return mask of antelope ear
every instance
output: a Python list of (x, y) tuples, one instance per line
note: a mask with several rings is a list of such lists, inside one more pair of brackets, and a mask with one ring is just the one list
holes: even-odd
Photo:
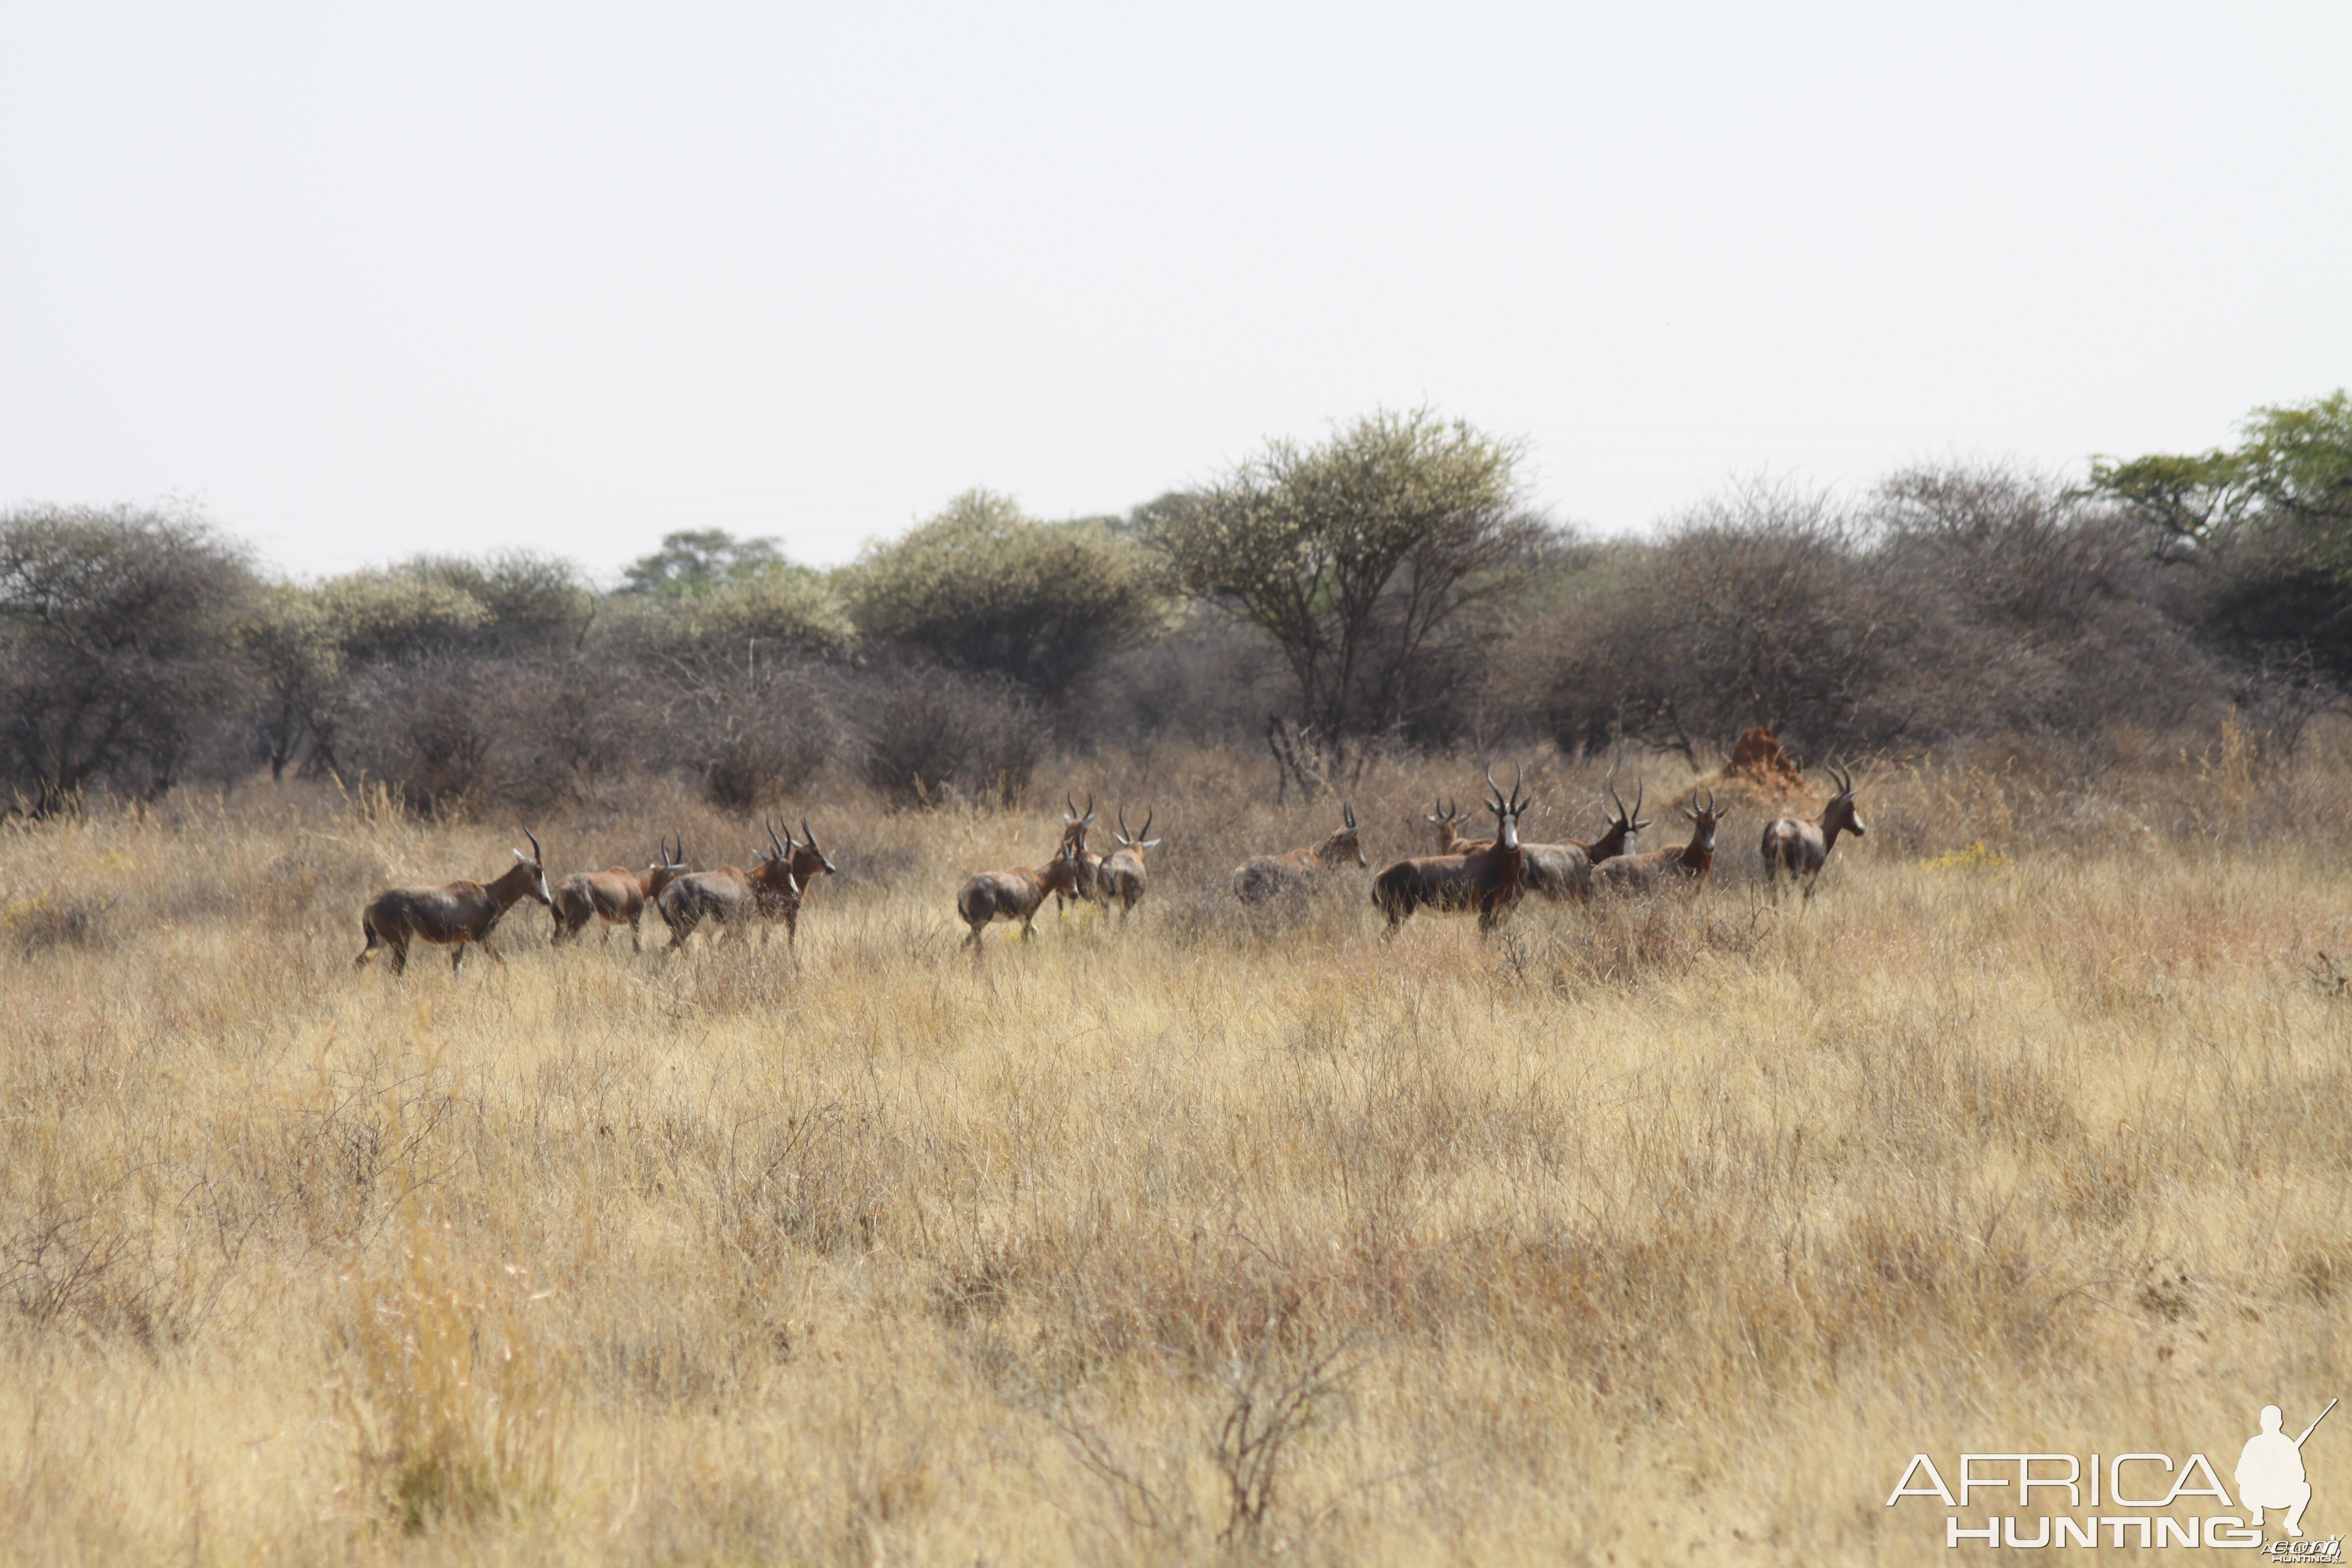
[(1143, 841), (1139, 847), (1148, 849), (1156, 848), (1163, 840), (1156, 837)]
[(521, 855), (520, 849), (511, 851), (518, 863), (528, 865), (532, 863), (529, 858)]

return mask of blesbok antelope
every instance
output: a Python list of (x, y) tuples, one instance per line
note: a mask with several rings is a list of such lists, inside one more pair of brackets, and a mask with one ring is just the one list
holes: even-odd
[(622, 868), (612, 868), (604, 871), (572, 873), (551, 884), (551, 943), (558, 946), (576, 938), (593, 918), (604, 922), (600, 929), (600, 940), (608, 942), (612, 925), (627, 925), (635, 950), (640, 946), (639, 924), (645, 905), (639, 877)]
[(1097, 817), (1091, 794), (1083, 814), (1066, 794), (1063, 844), (1076, 846), (1077, 871), (1072, 889), (1066, 893), (1057, 890), (1055, 895), (1057, 914), (1064, 911), (1067, 901), (1102, 901), (1097, 877), (1103, 857), (1088, 851), (1086, 843), (1087, 833)]
[(1695, 800), (1683, 813), (1694, 822), (1691, 838), (1685, 846), (1609, 858), (1592, 868), (1596, 884), (1617, 891), (1646, 891), (1675, 882), (1686, 882), (1695, 888), (1705, 881), (1711, 870), (1718, 823), (1729, 813), (1718, 812), (1711, 788), (1703, 807)]
[(1806, 900), (1811, 899), (1827, 857), (1843, 831), (1864, 837), (1867, 831), (1853, 800), (1854, 788), (1849, 773), (1832, 763), (1827, 770), (1839, 787), (1815, 822), (1783, 817), (1770, 822), (1764, 831), (1760, 847), (1768, 885), (1777, 897), (1780, 873), (1785, 868), (1792, 883), (1801, 883)]
[[(763, 823), (771, 836), (771, 852), (757, 852), (754, 868), (748, 875), (759, 900), (760, 914), (784, 921), (789, 944), (796, 945), (796, 920), (811, 879), (818, 874), (835, 875), (836, 868), (816, 845), (804, 817), (800, 840), (795, 841), (788, 826), (780, 838), (772, 823)], [(768, 931), (763, 927), (762, 942)]]
[(1351, 805), (1343, 805), (1343, 826), (1315, 846), (1277, 855), (1255, 857), (1234, 869), (1230, 880), (1235, 897), (1245, 905), (1262, 905), (1289, 889), (1310, 889), (1328, 875), (1350, 862), (1360, 868), (1370, 868), (1360, 847), (1359, 826)]
[(1097, 868), (1097, 889), (1106, 907), (1115, 900), (1120, 906), (1122, 925), (1131, 910), (1145, 896), (1148, 885), (1145, 852), (1159, 846), (1160, 839), (1148, 837), (1154, 815), (1150, 811), (1139, 833), (1129, 835), (1121, 807), (1116, 837), (1119, 847), (1104, 858)]
[(666, 840), (657, 845), (658, 859), (647, 867), (639, 882), (641, 891), (646, 900), (658, 910), (657, 900), (660, 893), (671, 881), (688, 871), (688, 861), (682, 834), (674, 834), (675, 848)]
[(570, 874), (551, 886), (551, 945), (575, 940), (592, 919), (600, 921), (600, 942), (609, 942), (612, 926), (625, 924), (630, 931), (633, 951), (641, 951), (640, 921), (646, 903), (681, 867), (673, 864), (667, 841), (659, 847), (660, 858), (641, 874), (617, 866), (604, 871)]
[[(665, 952), (673, 953), (685, 947), (688, 938), (705, 922), (730, 929), (753, 920), (759, 912), (761, 895), (747, 872), (730, 865), (709, 872), (681, 872), (667, 881), (655, 900), (656, 909), (671, 931), (671, 941)], [(798, 892), (787, 867), (784, 879)]]
[(1436, 911), (1478, 913), (1481, 934), (1488, 932), (1520, 895), (1524, 858), (1517, 834), (1517, 821), (1533, 800), (1521, 798), (1522, 775), (1515, 776), (1514, 791), (1507, 801), (1487, 769), (1488, 809), (1496, 816), (1497, 830), (1492, 842), (1469, 852), (1405, 858), (1384, 868), (1374, 879), (1372, 900), (1387, 918), (1390, 936), (1421, 906)]
[(974, 874), (959, 891), (956, 909), (970, 928), (968, 943), (978, 956), (983, 929), (996, 920), (1020, 921), (1023, 941), (1034, 939), (1034, 920), (1047, 893), (1074, 890), (1080, 853), (1073, 840), (1065, 839), (1048, 864), (1035, 868), (1020, 868)]
[(365, 944), (354, 964), (366, 965), (378, 945), (391, 950), (393, 973), (404, 973), (412, 941), (452, 947), (452, 972), (458, 970), (467, 944), (477, 944), (501, 964), (503, 957), (487, 943), (507, 910), (526, 897), (552, 907), (538, 840), (525, 828), (534, 851), (528, 860), (515, 849), (516, 864), (487, 884), (464, 879), (436, 887), (385, 889), (372, 897), (362, 913)]
[(1472, 814), (1459, 810), (1451, 801), (1434, 799), (1432, 813), (1423, 814), (1423, 820), (1433, 827), (1437, 852), (1442, 853), (1465, 853), (1480, 847), (1479, 841), (1469, 838), (1466, 835)]
[[(1635, 834), (1650, 824), (1638, 816), (1646, 790), (1637, 790), (1637, 802), (1629, 810), (1612, 786), (1608, 793), (1616, 809), (1604, 834), (1591, 842), (1567, 840), (1557, 844), (1522, 843), (1521, 891), (1539, 894), (1553, 901), (1587, 899), (1591, 896), (1594, 868), (1625, 853)], [(1467, 853), (1491, 846), (1493, 839), (1469, 839), (1462, 831), (1469, 820), (1466, 813), (1452, 813), (1450, 807), (1442, 806), (1459, 825), (1445, 831), (1445, 853)]]

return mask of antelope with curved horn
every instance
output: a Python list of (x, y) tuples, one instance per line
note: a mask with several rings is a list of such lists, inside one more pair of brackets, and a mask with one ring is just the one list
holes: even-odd
[(1423, 820), (1433, 827), (1438, 853), (1465, 853), (1481, 847), (1481, 841), (1471, 839), (1466, 835), (1472, 814), (1458, 810), (1453, 802), (1443, 799), (1433, 799), (1432, 813), (1423, 814)]
[(450, 947), (453, 973), (459, 968), (467, 944), (479, 945), (494, 960), (503, 964), (503, 957), (488, 942), (506, 911), (527, 896), (552, 907), (538, 840), (525, 828), (534, 852), (528, 860), (515, 849), (516, 864), (487, 884), (464, 879), (436, 887), (385, 889), (373, 897), (362, 912), (365, 944), (354, 963), (365, 966), (379, 945), (391, 950), (393, 973), (404, 973), (409, 947), (414, 940)]
[(1685, 847), (1618, 857), (1601, 862), (1592, 868), (1596, 884), (1616, 891), (1647, 891), (1675, 881), (1688, 881), (1694, 888), (1704, 883), (1711, 870), (1717, 826), (1727, 812), (1718, 812), (1713, 792), (1709, 788), (1704, 807), (1695, 800), (1683, 813), (1695, 823), (1690, 840)]
[(1277, 855), (1254, 857), (1231, 873), (1231, 884), (1236, 899), (1247, 905), (1262, 905), (1287, 889), (1310, 890), (1334, 871), (1349, 863), (1360, 868), (1370, 868), (1360, 847), (1359, 825), (1351, 805), (1343, 805), (1343, 826), (1315, 846)]
[(1792, 883), (1801, 883), (1806, 900), (1813, 896), (1821, 871), (1841, 832), (1863, 836), (1867, 832), (1854, 802), (1854, 787), (1849, 773), (1832, 763), (1827, 769), (1839, 787), (1815, 822), (1781, 817), (1767, 825), (1760, 847), (1768, 886), (1778, 895), (1780, 873), (1785, 870)]
[(1087, 832), (1098, 817), (1090, 794), (1085, 811), (1081, 813), (1072, 798), (1066, 795), (1064, 844), (1076, 846), (1077, 859), (1077, 873), (1073, 888), (1066, 893), (1057, 890), (1055, 894), (1057, 913), (1063, 912), (1068, 900), (1102, 902), (1097, 874), (1104, 858), (1088, 851), (1086, 843)]
[(1120, 907), (1122, 926), (1131, 910), (1144, 898), (1148, 884), (1144, 852), (1158, 847), (1161, 840), (1149, 837), (1154, 815), (1149, 810), (1141, 832), (1130, 835), (1120, 808), (1116, 837), (1119, 847), (1103, 858), (1097, 869), (1097, 887), (1106, 907), (1115, 900)]
[(1021, 868), (975, 874), (959, 889), (957, 911), (970, 928), (968, 942), (978, 958), (983, 929), (994, 921), (1019, 921), (1023, 941), (1034, 940), (1034, 920), (1047, 893), (1074, 892), (1081, 852), (1074, 840), (1065, 839), (1049, 863), (1037, 868)]
[(762, 822), (771, 837), (771, 852), (758, 852), (753, 868), (748, 875), (760, 900), (760, 913), (784, 921), (789, 944), (796, 944), (796, 921), (811, 879), (819, 874), (835, 875), (837, 868), (816, 845), (804, 817), (800, 840), (795, 841), (788, 826), (780, 838), (772, 823)]
[(1481, 934), (1488, 932), (1520, 895), (1524, 854), (1517, 834), (1517, 821), (1533, 801), (1520, 795), (1523, 774), (1515, 775), (1514, 788), (1507, 801), (1493, 781), (1490, 766), (1486, 775), (1490, 795), (1488, 808), (1496, 817), (1497, 832), (1492, 842), (1469, 852), (1401, 859), (1382, 870), (1374, 880), (1372, 899), (1387, 918), (1390, 936), (1421, 906), (1445, 912), (1477, 912)]
[(648, 903), (655, 903), (658, 913), (657, 899), (660, 893), (671, 881), (687, 871), (688, 864), (682, 834), (673, 834), (675, 847), (666, 839), (657, 846), (657, 858), (639, 878), (640, 891)]
[[(1635, 834), (1650, 824), (1639, 817), (1646, 789), (1637, 789), (1636, 804), (1629, 810), (1612, 785), (1608, 792), (1616, 810), (1605, 833), (1591, 842), (1568, 840), (1556, 844), (1522, 843), (1521, 890), (1538, 893), (1554, 901), (1589, 899), (1595, 868), (1625, 853)], [(1467, 853), (1490, 847), (1493, 839), (1470, 839), (1457, 826), (1444, 832), (1446, 853)], [(1453, 813), (1448, 805), (1439, 807), (1466, 826), (1467, 813)]]

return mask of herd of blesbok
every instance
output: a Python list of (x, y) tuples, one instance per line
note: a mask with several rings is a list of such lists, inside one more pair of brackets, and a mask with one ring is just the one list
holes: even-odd
[[(364, 906), (362, 965), (383, 946), (402, 973), (412, 942), (450, 947), (453, 972), (471, 944), (502, 962), (488, 942), (506, 911), (528, 897), (550, 908), (554, 944), (574, 942), (593, 920), (606, 942), (614, 926), (627, 926), (633, 950), (639, 946), (641, 919), (649, 904), (670, 931), (669, 952), (682, 949), (696, 931), (761, 931), (763, 944), (777, 921), (795, 943), (799, 911), (812, 879), (836, 871), (803, 818), (799, 837), (765, 823), (770, 846), (754, 853), (751, 868), (690, 869), (683, 837), (662, 839), (656, 859), (640, 873), (618, 867), (548, 880), (539, 841), (526, 829), (532, 851), (491, 881), (382, 890)], [(1470, 838), (1471, 815), (1441, 799), (1423, 818), (1435, 831), (1436, 853), (1399, 858), (1372, 877), (1371, 896), (1391, 937), (1415, 911), (1476, 914), (1480, 932), (1490, 931), (1526, 894), (1572, 901), (1705, 885), (1712, 869), (1722, 811), (1711, 788), (1683, 809), (1693, 828), (1685, 846), (1637, 852), (1644, 791), (1629, 809), (1612, 787), (1606, 831), (1591, 842), (1530, 843), (1520, 838), (1520, 823), (1534, 802), (1517, 774), (1507, 796), (1487, 769), (1486, 777), (1492, 836)], [(985, 928), (998, 921), (1016, 921), (1025, 940), (1046, 897), (1120, 909), (1122, 926), (1147, 895), (1153, 814), (1130, 831), (1122, 807), (1110, 853), (1090, 852), (1086, 838), (1097, 819), (1091, 795), (1084, 811), (1066, 798), (1062, 837), (1045, 865), (977, 873), (961, 886), (955, 904), (976, 954)], [(1312, 847), (1248, 859), (1230, 874), (1232, 894), (1246, 907), (1317, 891), (1349, 866), (1370, 870), (1352, 805), (1342, 805), (1342, 826)], [(1777, 818), (1765, 827), (1760, 847), (1767, 886), (1777, 892), (1783, 872), (1809, 900), (1839, 836), (1865, 833), (1849, 773), (1832, 765), (1836, 791), (1815, 820)]]

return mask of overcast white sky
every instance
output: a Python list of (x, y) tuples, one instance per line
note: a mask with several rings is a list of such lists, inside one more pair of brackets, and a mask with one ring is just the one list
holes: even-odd
[(1916, 458), (2017, 457), (2043, 463), (2220, 443), (2247, 408), (2352, 384), (2352, 5), (1394, 5), (987, 6), (15, 4), (0, 10), (0, 501), (193, 501), (288, 571), (320, 574), (426, 550), (544, 547), (605, 575), (678, 526), (779, 534), (795, 558), (832, 563), (981, 484), (1049, 517), (1118, 510), (1206, 476), (1277, 434), (1313, 437), (1371, 406), (1427, 405), (1528, 443), (1538, 500), (1601, 531), (1634, 530), (1759, 468), (1846, 487)]

